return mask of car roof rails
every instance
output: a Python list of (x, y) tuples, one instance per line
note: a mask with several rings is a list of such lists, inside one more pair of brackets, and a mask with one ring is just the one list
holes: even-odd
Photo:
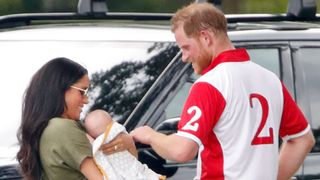
[(315, 0), (288, 0), (288, 5), (287, 16), (295, 19), (306, 20), (314, 19), (316, 16), (317, 7), (316, 4)]
[(143, 13), (121, 12), (109, 12), (107, 6), (107, 0), (79, 0), (78, 3), (77, 12), (53, 13), (31, 13), (15, 14), (0, 16), (0, 30), (3, 29), (17, 27), (27, 26), (31, 25), (36, 24), (36, 22), (55, 21), (57, 20), (61, 22), (65, 21), (82, 20), (123, 20), (146, 21), (153, 21), (170, 20), (172, 16), (172, 13)]
[[(315, 12), (317, 12), (317, 8), (315, 0), (288, 0), (287, 14), (232, 14), (226, 14), (226, 16), (228, 23), (246, 22), (267, 21), (299, 21), (314, 20), (318, 21), (320, 20), (320, 16)], [(221, 5), (223, 0), (195, 0), (195, 2), (199, 3), (208, 2), (214, 4), (218, 9), (223, 10)]]
[[(65, 21), (82, 20), (123, 20), (146, 21), (170, 20), (173, 14), (171, 13), (146, 13), (118, 12), (109, 12), (107, 6), (107, 0), (79, 0), (78, 4), (78, 8), (77, 12), (55, 13), (33, 13), (15, 14), (0, 16), (0, 30), (2, 29), (27, 26), (42, 23), (44, 24), (49, 21), (55, 21), (57, 20), (61, 22)], [(226, 16), (228, 23), (248, 22), (267, 21), (302, 21), (309, 20), (320, 21), (320, 15), (316, 15), (316, 5), (315, 0), (288, 0), (288, 10), (287, 14), (233, 14), (227, 14)], [(218, 9), (221, 4), (222, 0), (195, 0), (196, 3), (207, 2), (215, 4)]]
[(104, 14), (108, 12), (107, 4), (106, 0), (79, 0), (78, 2), (78, 6), (77, 10), (78, 14), (86, 15), (87, 14)]

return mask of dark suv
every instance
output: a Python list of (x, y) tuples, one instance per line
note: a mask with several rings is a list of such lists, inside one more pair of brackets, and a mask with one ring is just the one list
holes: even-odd
[[(79, 1), (78, 13), (19, 14), (0, 17), (0, 43), (1, 82), (4, 86), (0, 89), (1, 99), (2, 125), (0, 129), (0, 179), (21, 179), (16, 170), (16, 162), (14, 158), (18, 148), (15, 135), (20, 119), (21, 99), (25, 88), (33, 73), (45, 62), (57, 56), (64, 56), (79, 62), (88, 68), (90, 72), (91, 84), (89, 96), (91, 102), (85, 109), (83, 114), (88, 111), (99, 108), (109, 111), (114, 119), (124, 124), (129, 132), (139, 126), (148, 125), (160, 132), (168, 134), (176, 132), (180, 113), (190, 87), (198, 77), (194, 74), (191, 65), (181, 62), (181, 54), (170, 31), (169, 20), (172, 14), (108, 13), (104, 1)], [(280, 77), (291, 93), (311, 124), (317, 143), (295, 176), (296, 179), (320, 179), (320, 82), (318, 84), (320, 64), (320, 32), (319, 17), (316, 13), (315, 2), (310, 0), (293, 0), (289, 5), (288, 14), (270, 15), (247, 14), (243, 15), (227, 15), (229, 35), (236, 47), (243, 47), (247, 49), (252, 60), (272, 71)], [(165, 160), (161, 158), (148, 147), (137, 143), (139, 151), (139, 160), (147, 164), (151, 168), (159, 173), (167, 175), (169, 180), (192, 179), (195, 174), (196, 160), (185, 163), (179, 163)]]

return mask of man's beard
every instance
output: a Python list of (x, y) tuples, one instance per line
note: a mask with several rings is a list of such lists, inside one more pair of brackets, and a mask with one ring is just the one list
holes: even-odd
[(197, 71), (194, 71), (198, 74), (201, 74), (202, 71), (208, 67), (211, 63), (212, 58), (210, 54), (211, 53), (206, 52), (203, 48), (200, 48), (200, 52), (198, 57), (197, 58), (196, 62), (199, 62), (195, 65), (197, 66)]

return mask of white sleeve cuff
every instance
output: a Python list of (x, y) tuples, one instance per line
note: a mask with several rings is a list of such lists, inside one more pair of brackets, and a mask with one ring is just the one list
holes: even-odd
[(185, 137), (194, 141), (197, 143), (200, 148), (202, 145), (202, 143), (200, 139), (194, 135), (183, 131), (179, 131), (175, 134), (183, 137)]
[(308, 128), (306, 128), (302, 131), (296, 134), (284, 136), (282, 139), (284, 140), (282, 141), (288, 141), (288, 140), (303, 136), (303, 135), (307, 134), (307, 133), (311, 128), (309, 123), (307, 127)]

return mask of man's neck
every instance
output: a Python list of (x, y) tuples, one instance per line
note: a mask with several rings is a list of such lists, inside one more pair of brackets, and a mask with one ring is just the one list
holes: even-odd
[(234, 46), (231, 42), (228, 37), (219, 37), (221, 38), (216, 38), (212, 48), (211, 48), (213, 55), (213, 59), (215, 58), (221, 53), (225, 51), (231, 50), (236, 48)]

